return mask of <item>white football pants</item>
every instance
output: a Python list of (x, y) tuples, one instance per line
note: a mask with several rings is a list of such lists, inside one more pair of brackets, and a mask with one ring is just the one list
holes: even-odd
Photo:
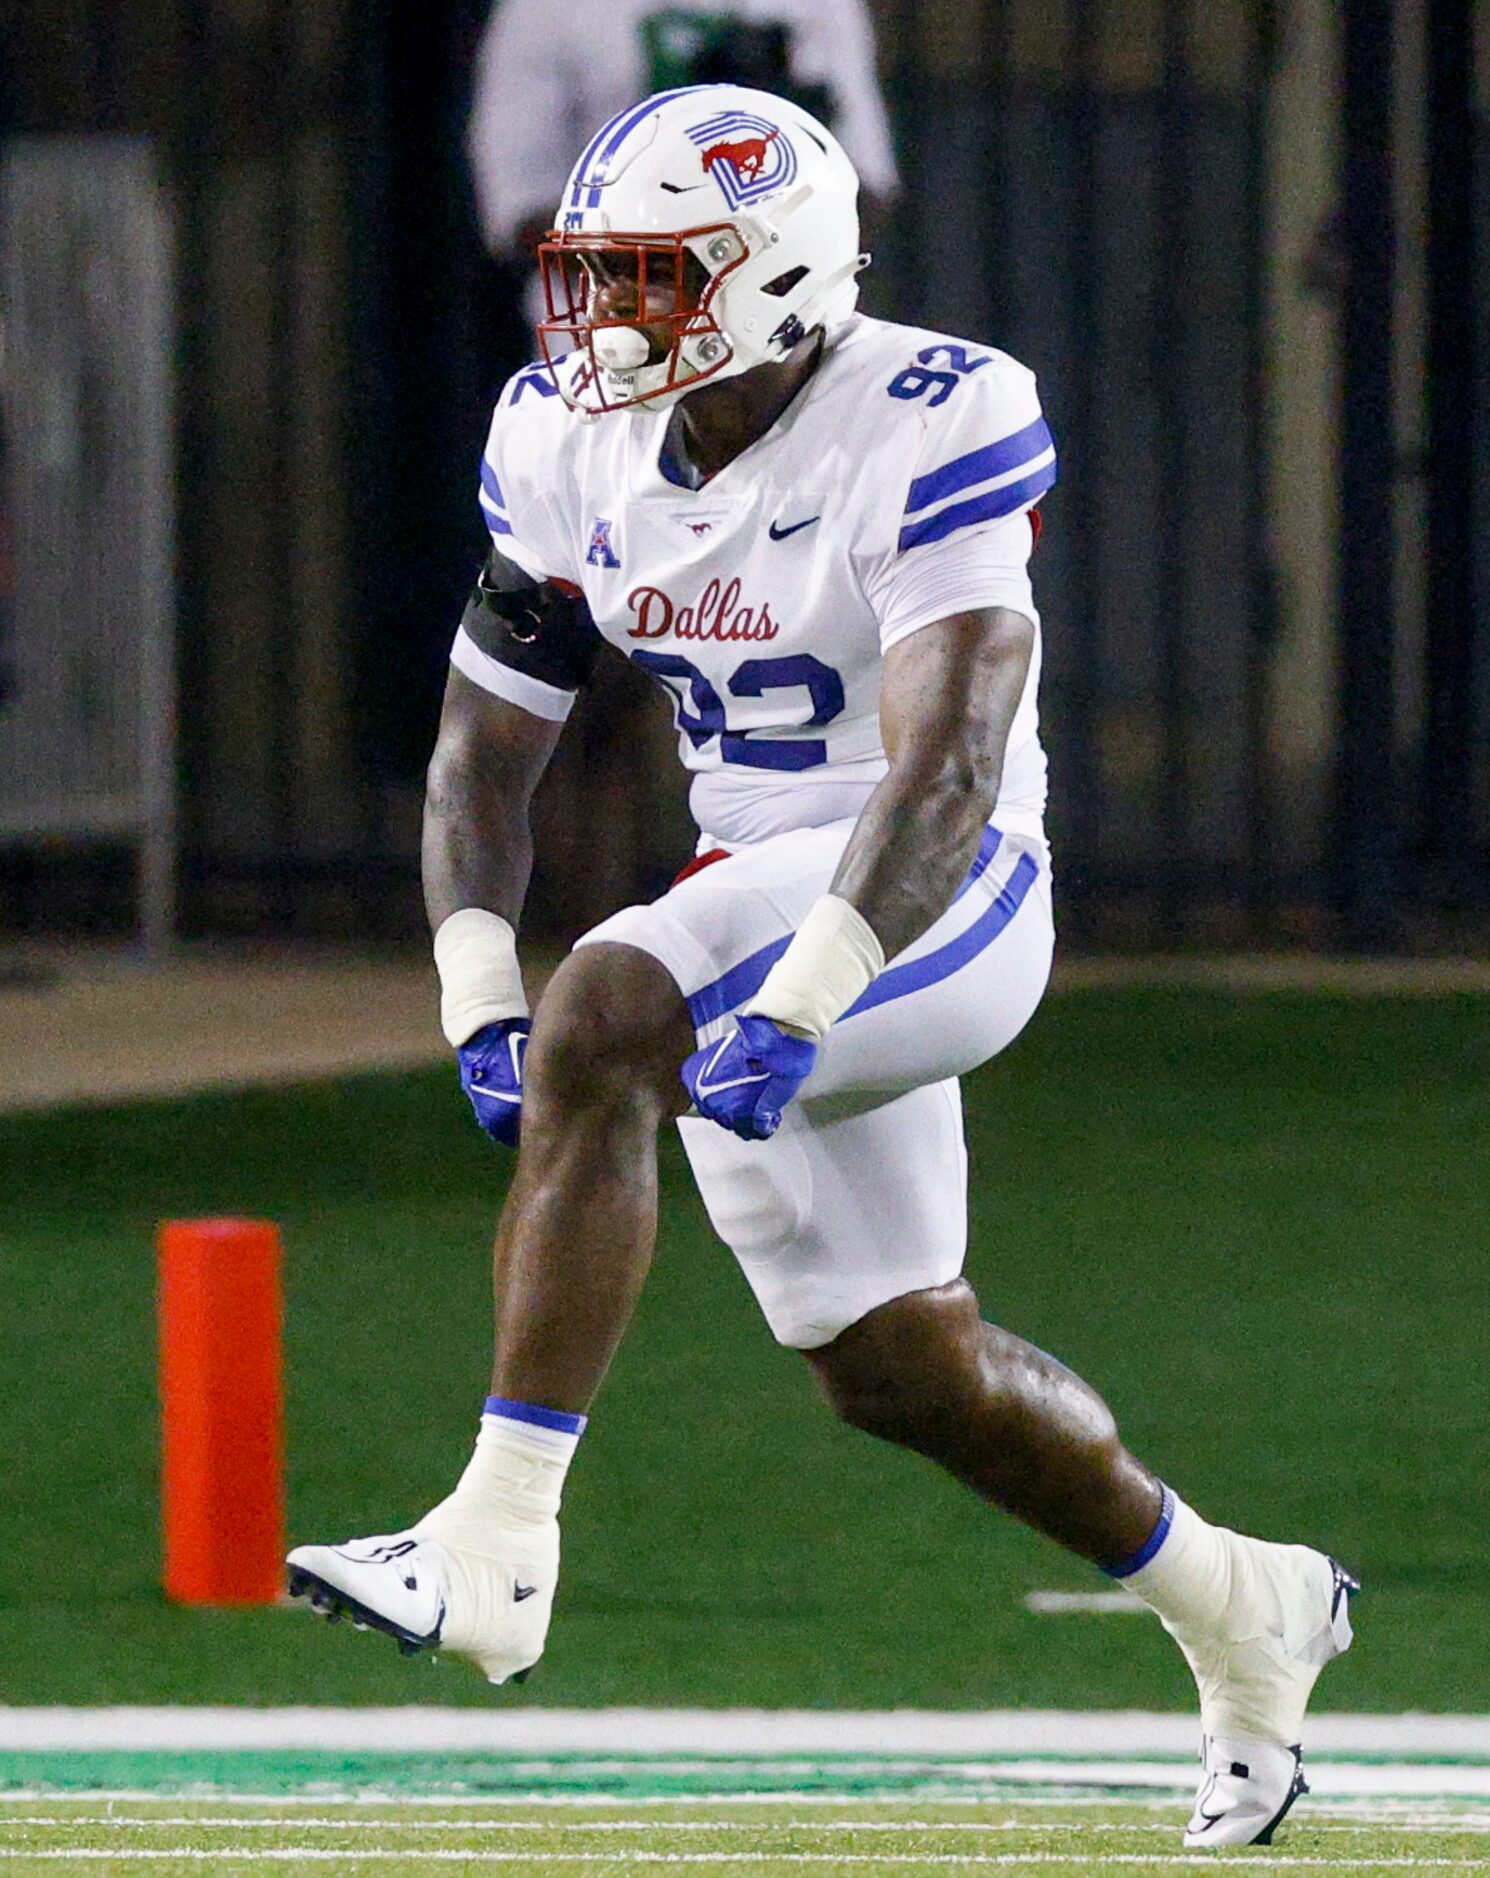
[[(737, 1257), (776, 1339), (790, 1347), (816, 1348), (895, 1296), (949, 1282), (961, 1272), (966, 1249), (966, 1158), (958, 1077), (1000, 1052), (1018, 1035), (1038, 1005), (1048, 978), (1054, 939), (1050, 877), (1042, 844), (989, 829), (973, 869), (948, 911), (912, 946), (895, 958), (824, 1039), (814, 1070), (770, 1141), (749, 1143), (697, 1115), (681, 1118), (678, 1127), (712, 1224)], [(753, 995), (814, 901), (827, 890), (855, 823), (853, 817), (821, 827), (791, 831), (739, 850), (682, 881), (651, 905), (624, 908), (578, 942), (631, 944), (659, 959), (688, 1002), (700, 1046), (722, 1035), (732, 1014)]]

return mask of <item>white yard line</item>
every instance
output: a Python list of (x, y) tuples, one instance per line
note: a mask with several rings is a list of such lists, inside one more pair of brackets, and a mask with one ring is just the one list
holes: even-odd
[[(122, 1851), (103, 1849), (0, 1849), (0, 1860), (181, 1861), (203, 1862), (225, 1860), (273, 1863), (385, 1862), (553, 1865), (604, 1863), (628, 1866), (725, 1866), (770, 1864), (893, 1867), (1033, 1867), (1080, 1862), (1084, 1870), (1140, 1866), (1215, 1867), (1215, 1853), (1144, 1853), (1122, 1854), (1039, 1852), (992, 1854), (918, 1853), (867, 1854), (772, 1852), (570, 1852), (434, 1849), (374, 1849), (334, 1850), (310, 1847), (261, 1848), (233, 1846), (210, 1849), (188, 1847)], [(1409, 1856), (1332, 1858), (1308, 1855), (1249, 1854), (1247, 1868), (1466, 1870), (1490, 1868), (1490, 1860)]]
[[(0, 1790), (0, 1808), (24, 1804), (63, 1807), (190, 1804), (287, 1810), (333, 1806), (361, 1811), (419, 1809), (429, 1814), (444, 1809), (468, 1815), (483, 1809), (503, 1812), (529, 1807), (545, 1812), (663, 1812), (721, 1807), (728, 1811), (787, 1806), (816, 1810), (857, 1803), (878, 1808), (935, 1805), (959, 1810), (1002, 1803), (1030, 1811), (1110, 1808), (1118, 1804), (1131, 1811), (1170, 1812), (1176, 1801), (1166, 1794), (1029, 1794), (1004, 1795), (995, 1800), (971, 1791), (937, 1795), (932, 1803), (923, 1795), (854, 1796), (832, 1791), (627, 1794), (600, 1792), (534, 1793), (404, 1793), (369, 1786), (340, 1792), (318, 1782), (314, 1791), (274, 1793), (216, 1790), (197, 1796), (183, 1792), (164, 1794), (151, 1789), (15, 1788)], [(1320, 1798), (1310, 1793), (1309, 1816), (1327, 1814), (1351, 1823), (1374, 1823), (1490, 1830), (1490, 1809), (1458, 1810), (1453, 1804), (1385, 1799)]]
[[(728, 1820), (697, 1821), (617, 1820), (562, 1822), (547, 1818), (490, 1820), (448, 1819), (247, 1818), (241, 1815), (215, 1816), (48, 1813), (32, 1815), (0, 1815), (0, 1823), (12, 1827), (84, 1827), (134, 1831), (176, 1829), (275, 1831), (287, 1829), (354, 1833), (557, 1832), (579, 1835), (634, 1833), (681, 1835), (730, 1833), (965, 1834), (974, 1836), (1013, 1833), (1090, 1835), (1097, 1834), (1174, 1834), (1174, 1821), (1155, 1822), (1002, 1820), (998, 1821), (870, 1820), (843, 1819), (750, 1821)], [(1468, 1833), (1490, 1833), (1490, 1820), (1475, 1817), (1451, 1824), (1437, 1814), (1419, 1817), (1364, 1818), (1351, 1823), (1306, 1820), (1311, 1833), (1359, 1835), (1370, 1824), (1392, 1824), (1404, 1830), (1451, 1830)]]
[[(822, 1711), (735, 1709), (356, 1708), (126, 1707), (72, 1708), (0, 1706), (0, 1751), (213, 1752), (239, 1750), (319, 1750), (427, 1754), (477, 1752), (537, 1757), (552, 1754), (770, 1757), (832, 1755), (971, 1757), (996, 1756), (1195, 1756), (1199, 1725), (1195, 1716), (1132, 1710)], [(1312, 1762), (1333, 1753), (1490, 1759), (1490, 1716), (1311, 1714), (1306, 1748)]]
[[(746, 1808), (779, 1806), (840, 1807), (857, 1797), (838, 1792), (749, 1791), (640, 1794), (605, 1792), (461, 1793), (441, 1794), (401, 1793), (392, 1788), (335, 1789), (332, 1783), (317, 1783), (315, 1792), (257, 1793), (215, 1789), (198, 1797), (189, 1792), (165, 1794), (149, 1789), (76, 1788), (63, 1793), (47, 1787), (0, 1790), (0, 1809), (9, 1804), (92, 1805), (104, 1804), (189, 1803), (290, 1809), (328, 1806), (478, 1810), (531, 1807), (557, 1811), (648, 1810), (663, 1812), (702, 1807)], [(1019, 1794), (1016, 1802), (1022, 1807), (1109, 1807), (1115, 1803), (1110, 1795), (1073, 1794), (1057, 1797)], [(1130, 1795), (1118, 1802), (1132, 1808), (1157, 1811), (1174, 1804), (1170, 1796)], [(972, 1793), (937, 1795), (935, 1804), (961, 1807), (988, 1804), (987, 1797)], [(863, 1798), (866, 1805), (927, 1805), (925, 1796), (882, 1795)], [(1334, 1810), (1354, 1812), (1353, 1803), (1338, 1802)]]
[(1122, 1590), (1087, 1592), (1072, 1592), (1053, 1590), (1031, 1590), (1022, 1600), (1024, 1608), (1036, 1615), (1104, 1614), (1129, 1615), (1147, 1615), (1149, 1608), (1134, 1593)]

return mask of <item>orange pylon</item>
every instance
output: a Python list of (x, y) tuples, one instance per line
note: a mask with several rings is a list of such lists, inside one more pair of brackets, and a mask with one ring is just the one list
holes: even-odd
[(230, 1218), (164, 1221), (158, 1232), (164, 1587), (171, 1600), (192, 1605), (246, 1606), (274, 1603), (283, 1586), (284, 1515), (281, 1360), (281, 1242), (273, 1222)]

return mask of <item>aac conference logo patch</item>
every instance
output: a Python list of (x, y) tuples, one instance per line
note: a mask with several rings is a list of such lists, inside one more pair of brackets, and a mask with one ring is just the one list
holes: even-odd
[(757, 202), (789, 185), (796, 177), (798, 165), (794, 148), (784, 132), (766, 120), (737, 110), (720, 114), (688, 130), (687, 136), (699, 148), (704, 171), (717, 182), (728, 206), (733, 210)]
[(614, 523), (609, 519), (596, 516), (592, 522), (589, 545), (585, 558), (587, 564), (609, 569), (618, 569), (621, 563), (615, 552), (612, 537)]

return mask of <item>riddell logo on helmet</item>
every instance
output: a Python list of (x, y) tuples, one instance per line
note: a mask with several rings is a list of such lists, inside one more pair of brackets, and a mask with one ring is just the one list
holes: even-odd
[(672, 632), (678, 640), (702, 640), (758, 642), (774, 639), (781, 629), (764, 602), (757, 608), (740, 605), (741, 581), (733, 577), (726, 586), (711, 578), (696, 604), (678, 607), (667, 593), (655, 586), (639, 586), (628, 595), (627, 603), (637, 622), (626, 631), (634, 639), (657, 639)]
[(792, 143), (780, 126), (741, 111), (727, 111), (689, 129), (686, 134), (699, 151), (704, 173), (716, 181), (730, 209), (737, 209), (780, 191), (796, 178), (798, 163)]

